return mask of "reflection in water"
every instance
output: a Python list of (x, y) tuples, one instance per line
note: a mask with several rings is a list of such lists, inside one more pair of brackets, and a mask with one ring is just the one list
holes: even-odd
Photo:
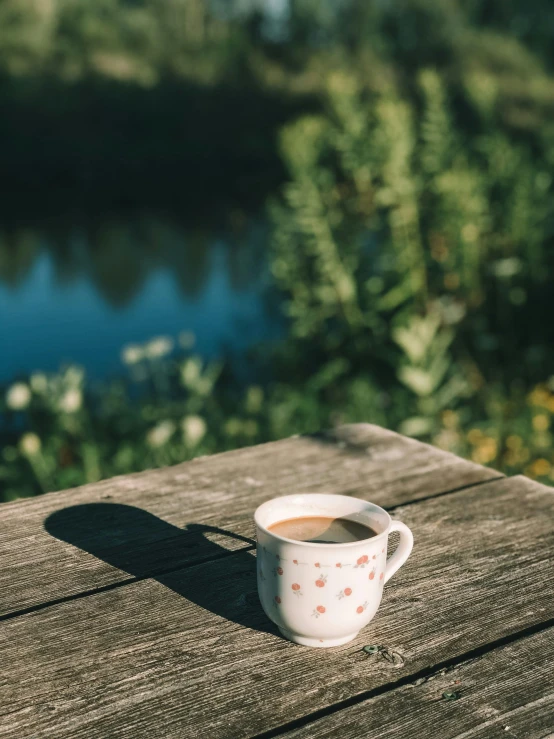
[(112, 306), (117, 307), (128, 305), (133, 298), (138, 295), (146, 280), (150, 265), (147, 262), (149, 255), (141, 235), (133, 232), (133, 228), (126, 225), (117, 224), (102, 226), (92, 231), (88, 249), (86, 236), (84, 245), (88, 256), (88, 272), (94, 285)]
[(197, 337), (197, 351), (206, 357), (243, 353), (250, 345), (279, 334), (279, 320), (268, 299), (268, 274), (265, 260), (267, 236), (266, 224), (255, 222), (245, 223), (237, 234), (189, 233), (169, 222), (145, 217), (133, 220), (44, 232), (21, 231), (0, 234), (0, 345), (5, 349), (0, 356), (0, 382), (10, 381), (18, 374), (38, 369), (54, 371), (64, 362), (81, 363), (93, 377), (100, 377), (121, 371), (119, 356), (124, 343), (145, 341), (155, 335), (193, 331)]
[(25, 230), (17, 231), (4, 234), (0, 233), (0, 280), (9, 285), (15, 285), (21, 282), (29, 273), (39, 253), (39, 241), (35, 234)]

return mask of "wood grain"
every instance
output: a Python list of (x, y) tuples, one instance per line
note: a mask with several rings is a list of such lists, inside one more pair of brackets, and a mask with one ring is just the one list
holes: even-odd
[[(325, 651), (305, 649), (284, 641), (262, 614), (256, 594), (253, 552), (237, 552), (224, 558), (54, 606), (4, 622), (0, 635), (3, 669), (0, 675), (0, 737), (101, 738), (107, 737), (245, 737), (278, 728), (294, 720), (414, 674), (433, 665), (461, 658), (467, 653), (554, 617), (554, 584), (551, 577), (554, 545), (551, 519), (554, 491), (523, 478), (510, 478), (400, 508), (395, 513), (413, 529), (416, 542), (412, 557), (385, 588), (385, 597), (375, 620), (350, 645)], [(381, 646), (377, 660), (360, 649), (365, 643)]]
[[(501, 476), (498, 472), (467, 462), (443, 451), (374, 426), (361, 424), (346, 427), (322, 438), (295, 438), (197, 460), (170, 468), (121, 477), (88, 486), (0, 506), (0, 616), (151, 574), (214, 558), (252, 545), (235, 535), (252, 536), (251, 516), (258, 503), (290, 491), (343, 493), (370, 499), (387, 507)], [(62, 539), (65, 531), (75, 531), (81, 545), (79, 549)], [(108, 509), (115, 504), (128, 508)]]
[[(542, 739), (554, 730), (554, 627), (495, 649), (471, 661), (446, 669), (343, 710), (339, 710), (304, 726), (281, 735), (285, 739), (393, 739), (400, 737), (454, 739)], [(444, 693), (458, 696), (452, 700), (445, 700)]]

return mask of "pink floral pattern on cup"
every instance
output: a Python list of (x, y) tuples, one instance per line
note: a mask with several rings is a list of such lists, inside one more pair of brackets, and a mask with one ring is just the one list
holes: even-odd
[[(334, 564), (334, 571), (348, 567), (355, 569), (363, 569), (382, 555), (384, 551), (379, 554), (362, 555), (353, 562), (338, 562)], [(325, 588), (329, 577), (328, 573), (322, 573), (308, 585), (313, 589), (316, 588), (321, 590)], [(290, 586), (293, 595), (297, 598), (303, 597), (305, 590), (302, 584), (295, 581)], [(341, 600), (352, 595), (353, 587), (344, 587), (335, 596), (336, 600)], [(279, 565), (272, 570), (274, 577), (278, 580), (285, 577), (287, 571)], [(314, 609), (312, 616), (317, 618), (325, 612), (325, 606), (321, 605)], [(377, 573), (377, 566), (373, 565), (368, 577), (369, 581), (375, 581)], [(331, 565), (318, 561), (312, 564), (318, 569), (333, 567)], [(368, 600), (358, 607), (356, 613), (362, 613), (368, 608)], [(295, 567), (310, 564), (293, 559), (291, 564)], [(380, 572), (378, 582), (382, 589), (384, 583), (384, 570)], [(281, 596), (274, 595), (274, 605), (279, 605), (282, 601)], [(261, 564), (259, 570), (259, 575), (262, 582), (266, 581)], [(276, 553), (275, 558), (280, 562), (288, 562)], [(267, 555), (267, 550), (264, 546), (263, 551)], [(324, 611), (318, 610), (320, 607)]]
[[(373, 618), (381, 600), (385, 579), (390, 577), (406, 559), (411, 548), (411, 535), (407, 527), (399, 522), (392, 522), (386, 511), (364, 501), (354, 500), (346, 496), (329, 496), (322, 494), (302, 494), (286, 496), (261, 505), (256, 514), (258, 545), (258, 589), (265, 612), (287, 638), (308, 646), (333, 646), (348, 642)], [(378, 539), (343, 545), (323, 545), (313, 546), (284, 540), (269, 530), (273, 521), (286, 519), (290, 513), (321, 507), (326, 511), (331, 504), (339, 511), (366, 513), (369, 508), (377, 531), (381, 532)], [(387, 538), (389, 531), (401, 531), (400, 554), (387, 562)]]
[(344, 598), (344, 597), (348, 597), (351, 596), (352, 592), (352, 588), (348, 587), (342, 590), (338, 593), (336, 597), (340, 600)]

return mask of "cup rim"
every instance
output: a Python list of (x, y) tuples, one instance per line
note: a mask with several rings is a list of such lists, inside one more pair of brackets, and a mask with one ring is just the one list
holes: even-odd
[[(334, 549), (339, 548), (351, 548), (371, 542), (375, 542), (388, 536), (392, 524), (392, 520), (388, 512), (380, 506), (370, 501), (347, 495), (319, 493), (299, 493), (285, 496), (277, 496), (259, 505), (255, 511), (254, 515), (254, 519), (256, 526), (269, 536), (283, 542), (314, 549), (324, 548), (332, 546)], [(380, 513), (385, 515), (387, 520), (387, 525), (384, 531), (370, 538), (349, 542), (332, 544), (321, 542), (309, 542), (292, 539), (282, 536), (271, 531), (259, 522), (259, 515), (263, 508), (278, 500), (284, 501), (288, 498), (294, 498), (303, 497), (307, 498), (314, 497), (324, 497), (329, 498), (346, 499), (373, 506)]]

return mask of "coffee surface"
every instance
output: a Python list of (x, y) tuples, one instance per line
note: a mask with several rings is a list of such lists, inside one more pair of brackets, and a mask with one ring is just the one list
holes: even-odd
[(347, 543), (369, 539), (377, 535), (376, 531), (361, 523), (343, 518), (336, 518), (317, 516), (291, 518), (269, 525), (268, 530), (277, 535), (290, 539), (315, 543)]

